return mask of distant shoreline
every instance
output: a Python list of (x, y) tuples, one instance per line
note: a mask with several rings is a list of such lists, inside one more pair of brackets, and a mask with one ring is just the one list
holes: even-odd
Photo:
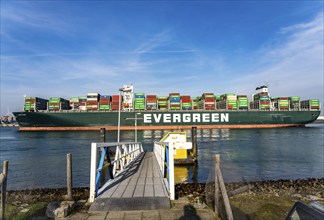
[(17, 123), (10, 123), (6, 124), (0, 124), (0, 127), (19, 127), (19, 124)]

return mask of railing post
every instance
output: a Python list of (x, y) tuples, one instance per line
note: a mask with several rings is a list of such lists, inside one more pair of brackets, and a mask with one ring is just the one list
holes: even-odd
[(172, 142), (169, 146), (169, 165), (168, 163), (169, 171), (169, 176), (170, 198), (171, 200), (175, 200), (175, 191), (174, 174), (174, 147)]
[(5, 220), (5, 211), (6, 195), (7, 182), (8, 168), (8, 163), (10, 163), (6, 160), (4, 161), (3, 162), (3, 174), (2, 172), (3, 180), (1, 186), (1, 219)]
[(165, 173), (165, 164), (164, 166), (166, 153), (165, 150), (166, 152), (166, 147), (164, 145), (160, 145), (160, 162), (162, 169), (162, 175), (166, 174)]
[(100, 128), (100, 142), (106, 142), (106, 137), (105, 128)]
[(113, 174), (114, 176), (116, 172), (118, 167), (119, 167), (119, 159), (118, 161), (119, 155), (119, 146), (117, 145), (116, 147), (114, 160), (115, 162), (113, 168)]
[(67, 156), (67, 198), (68, 200), (72, 200), (72, 157), (71, 153), (68, 153)]
[(218, 171), (219, 173), (220, 165), (220, 154), (216, 154), (215, 157), (215, 174), (214, 172), (215, 176), (215, 196), (214, 200), (215, 198), (214, 209), (216, 214), (218, 215), (219, 201), (219, 183), (217, 175)]
[(91, 156), (90, 173), (90, 191), (89, 202), (94, 202), (94, 200), (96, 196), (96, 176), (97, 170), (96, 172), (97, 166), (97, 148), (96, 143), (92, 143), (91, 146)]
[(193, 156), (196, 157), (197, 155), (197, 127), (192, 127), (192, 148)]

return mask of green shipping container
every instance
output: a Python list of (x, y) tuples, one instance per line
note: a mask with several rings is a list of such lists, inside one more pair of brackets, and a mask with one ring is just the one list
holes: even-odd
[(300, 97), (296, 96), (291, 96), (293, 97), (289, 97), (289, 100), (294, 101), (300, 101)]
[(309, 104), (312, 106), (319, 106), (320, 104), (319, 100), (309, 100)]

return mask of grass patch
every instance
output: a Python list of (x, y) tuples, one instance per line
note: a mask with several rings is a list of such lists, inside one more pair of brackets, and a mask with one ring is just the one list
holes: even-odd
[(290, 210), (297, 201), (299, 201), (298, 198), (290, 196), (280, 196), (280, 197), (268, 194), (263, 195), (237, 195), (230, 198), (230, 202), (233, 210), (234, 219), (249, 219), (253, 220), (264, 219), (285, 219), (288, 214)]
[(5, 215), (6, 219), (19, 220), (23, 220), (28, 219), (34, 216), (37, 216), (44, 215), (45, 211), (46, 211), (47, 203), (45, 202), (35, 202), (35, 203), (23, 205), (19, 205), (19, 206), (11, 204), (6, 204), (6, 211)]

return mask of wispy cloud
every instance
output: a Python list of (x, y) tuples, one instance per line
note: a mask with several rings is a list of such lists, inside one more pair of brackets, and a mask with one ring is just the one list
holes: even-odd
[(8, 29), (20, 27), (21, 28), (30, 28), (39, 31), (45, 30), (48, 31), (59, 32), (64, 33), (68, 33), (68, 27), (64, 20), (58, 18), (48, 13), (43, 13), (42, 10), (37, 9), (39, 5), (35, 4), (29, 4), (28, 2), (24, 3), (22, 3), (15, 5), (3, 3), (4, 4), (1, 11), (2, 13), (1, 17), (3, 25), (5, 25), (7, 29), (2, 29), (2, 31)]
[(162, 31), (146, 41), (147, 42), (144, 42), (135, 49), (135, 53), (136, 52), (140, 54), (143, 54), (154, 51), (156, 49), (162, 46), (169, 44), (171, 39), (170, 32), (171, 31)]
[(276, 42), (281, 42), (273, 45), (267, 45), (266, 50), (263, 48), (259, 54), (260, 58), (256, 61), (257, 65), (257, 69), (250, 74), (245, 74), (234, 80), (236, 86), (231, 86), (231, 89), (243, 92), (247, 92), (247, 88), (255, 87), (261, 84), (268, 84), (273, 96), (283, 96), (298, 95), (305, 99), (314, 98), (320, 99), (323, 103), (323, 80), (324, 70), (323, 63), (324, 57), (323, 53), (324, 49), (323, 44), (323, 13), (319, 13), (311, 22), (299, 24), (284, 28), (281, 31)]

